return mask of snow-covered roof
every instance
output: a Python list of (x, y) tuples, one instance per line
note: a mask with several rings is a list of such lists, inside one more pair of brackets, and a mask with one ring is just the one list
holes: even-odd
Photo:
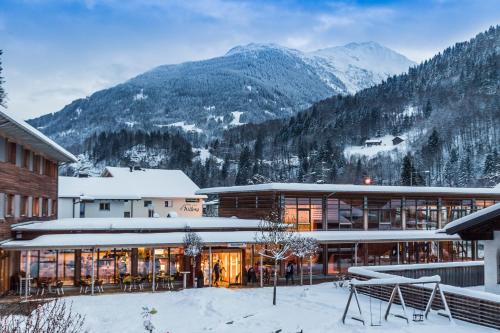
[(110, 177), (83, 177), (85, 178), (60, 176), (58, 186), (58, 196), (61, 198), (81, 198), (84, 200), (96, 200), (100, 199), (115, 200), (137, 200), (141, 199), (141, 196), (137, 194), (137, 191), (133, 191), (133, 187), (126, 183)]
[(119, 230), (132, 230), (136, 231), (145, 230), (152, 230), (183, 229), (187, 227), (191, 229), (219, 229), (258, 228), (260, 220), (216, 217), (192, 217), (184, 218), (180, 217), (164, 218), (123, 218), (67, 218), (41, 222), (36, 221), (29, 223), (22, 223), (11, 228), (15, 231), (92, 231), (100, 230), (104, 231)]
[(17, 116), (0, 109), (0, 133), (12, 138), (20, 144), (24, 145), (37, 152), (44, 154), (48, 157), (57, 161), (64, 162), (76, 162), (76, 157), (43, 134), (39, 131)]
[(500, 203), (497, 203), (488, 207), (475, 212), (453, 221), (447, 224), (443, 229), (446, 233), (451, 234), (457, 233), (465, 229), (472, 227), (477, 224), (482, 223), (487, 223), (491, 220), (495, 219), (500, 220)]
[[(5, 249), (48, 248), (66, 248), (143, 247), (179, 246), (183, 244), (184, 232), (175, 232), (167, 233), (96, 233), (48, 234), (40, 236), (32, 240), (13, 240), (0, 245)], [(301, 235), (314, 238), (321, 243), (347, 243), (414, 241), (449, 240), (460, 240), (458, 236), (437, 233), (433, 231), (320, 231), (316, 232), (300, 232)], [(202, 238), (204, 244), (211, 245), (225, 245), (245, 243), (255, 243), (256, 231), (221, 231), (217, 232), (200, 232), (196, 233)]]
[(204, 198), (207, 196), (195, 194), (199, 187), (185, 174), (180, 170), (150, 169), (130, 170), (130, 168), (106, 167), (103, 173), (103, 177), (89, 177), (85, 178), (71, 177), (60, 177), (59, 186), (59, 197), (69, 197), (71, 198), (83, 196), (96, 199), (130, 199), (153, 198)]
[(364, 143), (382, 143), (382, 140), (378, 139), (369, 139), (364, 141), (366, 142)]
[(197, 191), (196, 193), (201, 194), (235, 193), (242, 192), (262, 192), (266, 191), (277, 192), (311, 192), (334, 193), (364, 193), (403, 194), (421, 195), (432, 194), (455, 195), (459, 194), (470, 195), (500, 196), (500, 188), (469, 188), (447, 187), (393, 186), (365, 185), (339, 184), (319, 184), (297, 183), (269, 183), (265, 184), (206, 188)]

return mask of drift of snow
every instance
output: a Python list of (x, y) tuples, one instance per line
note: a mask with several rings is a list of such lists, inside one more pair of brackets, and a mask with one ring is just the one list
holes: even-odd
[(241, 125), (245, 124), (240, 121), (241, 115), (245, 112), (235, 111), (230, 113), (233, 115), (233, 119), (230, 124), (236, 126)]
[(133, 97), (134, 101), (139, 101), (147, 99), (148, 96), (143, 93), (143, 89), (140, 89), (142, 90)]
[[(391, 135), (387, 135), (377, 138), (371, 138), (370, 140), (379, 140), (382, 142), (381, 145), (368, 146), (349, 146), (344, 149), (344, 154), (347, 159), (354, 155), (360, 155), (365, 156), (368, 158), (374, 158), (377, 154), (382, 153), (393, 152), (391, 151), (400, 152), (405, 152), (408, 147), (406, 140), (397, 145), (393, 145), (392, 141), (395, 137)], [(405, 139), (405, 136), (398, 136), (404, 139)]]
[[(159, 312), (151, 318), (157, 332), (181, 333), (186, 332), (236, 332), (240, 333), (273, 332), (289, 333), (302, 332), (335, 332), (352, 333), (370, 331), (389, 333), (440, 333), (451, 330), (455, 333), (478, 332), (488, 333), (496, 330), (455, 320), (455, 324), (449, 324), (448, 319), (431, 312), (427, 321), (408, 325), (402, 320), (391, 316), (387, 322), (383, 321), (381, 327), (363, 327), (359, 321), (347, 320), (344, 326), (340, 320), (348, 297), (349, 289), (335, 288), (330, 282), (318, 285), (302, 287), (278, 287), (277, 306), (272, 306), (272, 288), (231, 289), (215, 288), (189, 289), (177, 292), (142, 293), (71, 297), (67, 299), (73, 302), (73, 310), (87, 316), (85, 325), (89, 332), (98, 333), (111, 332), (132, 333), (143, 332), (141, 312), (144, 306), (155, 308)], [(363, 312), (369, 317), (369, 298), (361, 294), (360, 299)], [(399, 306), (394, 306), (391, 312), (396, 313), (401, 310)], [(350, 313), (355, 315), (353, 306)]]
[(155, 124), (154, 126), (162, 128), (163, 127), (180, 127), (183, 131), (188, 132), (202, 133), (204, 131), (203, 130), (197, 127), (196, 124), (188, 124), (183, 121), (179, 121), (181, 122), (177, 122), (169, 124)]

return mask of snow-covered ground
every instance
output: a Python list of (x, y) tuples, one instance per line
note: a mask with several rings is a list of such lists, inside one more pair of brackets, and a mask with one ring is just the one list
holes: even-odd
[[(227, 289), (217, 288), (190, 289), (177, 292), (141, 293), (91, 296), (80, 296), (68, 298), (73, 304), (74, 310), (86, 315), (86, 325), (89, 331), (94, 333), (107, 332), (144, 332), (141, 312), (142, 306), (153, 307), (159, 312), (153, 316), (152, 320), (157, 332), (165, 333), (198, 332), (259, 332), (304, 332), (337, 332), (350, 333), (367, 331), (390, 333), (411, 332), (440, 333), (451, 330), (455, 333), (476, 332), (495, 332), (494, 330), (460, 321), (449, 323), (447, 319), (434, 313), (429, 316), (429, 320), (421, 323), (411, 322), (409, 326), (404, 321), (393, 316), (380, 327), (370, 327), (369, 298), (361, 295), (362, 309), (369, 324), (364, 328), (360, 322), (349, 320), (343, 326), (341, 319), (348, 295), (348, 289), (334, 288), (331, 282), (318, 285), (308, 286), (278, 287), (278, 306), (272, 306), (272, 288)], [(379, 301), (373, 300), (372, 305), (375, 309), (374, 320), (379, 321)], [(401, 309), (396, 305), (391, 311), (398, 314)], [(351, 313), (354, 314), (355, 307), (351, 305)], [(382, 313), (386, 305), (385, 301), (382, 305)]]

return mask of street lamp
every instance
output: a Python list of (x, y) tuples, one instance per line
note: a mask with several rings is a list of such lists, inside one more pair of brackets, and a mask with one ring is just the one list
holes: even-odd
[(364, 176), (363, 180), (363, 184), (366, 185), (371, 185), (373, 182), (373, 178), (369, 176)]

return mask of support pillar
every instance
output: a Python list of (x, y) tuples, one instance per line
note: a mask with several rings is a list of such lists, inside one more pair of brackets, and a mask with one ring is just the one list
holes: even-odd
[(310, 256), (309, 265), (309, 271), (310, 285), (312, 285), (312, 266), (313, 256)]
[(209, 287), (212, 287), (212, 249), (210, 245), (209, 247), (209, 255), (208, 253), (209, 258), (208, 262), (209, 268)]
[(94, 295), (95, 276), (95, 266), (94, 264), (95, 260), (94, 258), (95, 250), (96, 249), (92, 248), (92, 259), (91, 282), (91, 295)]
[(260, 287), (263, 287), (263, 257), (261, 253), (260, 258), (260, 268), (259, 266), (260, 272)]
[(356, 267), (358, 264), (358, 243), (355, 243), (354, 259), (354, 263)]
[(402, 203), (401, 220), (402, 226), (402, 230), (406, 230), (407, 229), (406, 212), (406, 208), (405, 210), (406, 204), (406, 200), (407, 199), (403, 198)]
[(29, 292), (31, 280), (31, 269), (30, 271), (31, 252), (32, 251), (28, 250), (26, 252), (26, 264), (25, 283), (25, 301), (27, 301), (29, 296)]
[(397, 263), (399, 266), (400, 262), (400, 244), (401, 243), (397, 242)]
[(152, 248), (153, 255), (152, 256), (152, 262), (153, 260), (152, 266), (153, 264), (152, 271), (152, 292), (155, 292), (156, 288), (156, 259), (155, 250), (156, 249)]
[(363, 228), (366, 232), (369, 228), (368, 221), (368, 200), (366, 196), (364, 197), (363, 206)]

